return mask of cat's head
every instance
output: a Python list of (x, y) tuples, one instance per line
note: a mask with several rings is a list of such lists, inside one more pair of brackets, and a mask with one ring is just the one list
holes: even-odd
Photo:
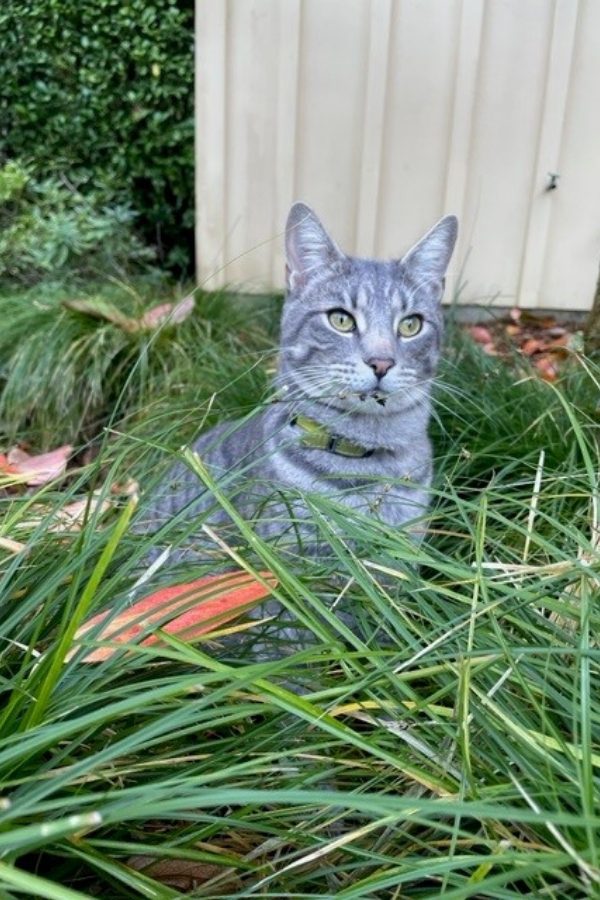
[(338, 248), (312, 210), (303, 203), (294, 203), (286, 225), (287, 293), (282, 320), (280, 384), (291, 398), (309, 397), (336, 409), (361, 413), (383, 414), (411, 406), (426, 396), (438, 362), (443, 324), (441, 305), (445, 275), (457, 237), (457, 218), (445, 216), (399, 260), (381, 261), (348, 256)]

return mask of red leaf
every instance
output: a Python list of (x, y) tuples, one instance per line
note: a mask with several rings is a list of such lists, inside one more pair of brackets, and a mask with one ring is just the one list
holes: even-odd
[(474, 325), (467, 328), (471, 336), (477, 343), (484, 344), (491, 344), (493, 341), (493, 337), (489, 329), (480, 325)]
[[(259, 573), (266, 584), (259, 582), (251, 575), (242, 571), (217, 576), (209, 575), (189, 583), (162, 588), (143, 598), (119, 614), (96, 636), (98, 640), (111, 640), (117, 645), (136, 643), (141, 634), (147, 634), (151, 625), (189, 641), (218, 628), (270, 594), (277, 585), (277, 578), (268, 571)], [(110, 615), (110, 610), (94, 616), (76, 632), (75, 641), (79, 642), (91, 629), (100, 625)], [(97, 662), (110, 658), (116, 651), (118, 647), (100, 647), (84, 656), (84, 662)], [(160, 636), (149, 634), (141, 642), (145, 647), (160, 641)], [(67, 658), (75, 654), (73, 649)]]
[(28, 486), (39, 486), (47, 483), (63, 474), (66, 468), (68, 458), (72, 450), (71, 445), (64, 445), (54, 450), (43, 454), (33, 456), (17, 447), (10, 450), (7, 456), (0, 455), (0, 471), (6, 474), (12, 474), (24, 477), (20, 479)]

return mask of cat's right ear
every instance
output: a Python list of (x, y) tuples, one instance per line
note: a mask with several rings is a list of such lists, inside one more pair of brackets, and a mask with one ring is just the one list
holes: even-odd
[(286, 256), (286, 280), (289, 291), (301, 285), (309, 273), (323, 267), (332, 265), (336, 261), (343, 258), (343, 254), (327, 233), (312, 209), (302, 202), (297, 202), (292, 205), (287, 221), (285, 234)]

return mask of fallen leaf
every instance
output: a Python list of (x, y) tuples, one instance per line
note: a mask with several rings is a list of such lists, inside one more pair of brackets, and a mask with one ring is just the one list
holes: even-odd
[(520, 334), (522, 329), (519, 325), (515, 324), (507, 324), (505, 327), (506, 334), (512, 337), (516, 336)]
[(542, 343), (540, 340), (533, 338), (529, 338), (523, 342), (520, 349), (525, 355), (530, 356), (540, 351), (543, 347)]
[(7, 538), (0, 536), (0, 548), (8, 551), (14, 554), (17, 554), (27, 549), (26, 545), (20, 542)]
[(147, 310), (140, 318), (135, 318), (125, 315), (113, 304), (101, 298), (95, 298), (64, 300), (63, 305), (68, 309), (90, 317), (110, 322), (128, 333), (153, 330), (166, 323), (172, 325), (181, 323), (190, 315), (194, 308), (195, 302), (194, 295), (190, 294), (176, 303), (164, 303)]
[[(244, 571), (239, 571), (216, 576), (210, 575), (191, 582), (162, 588), (141, 599), (115, 617), (95, 636), (97, 640), (111, 640), (117, 645), (136, 643), (142, 634), (147, 634), (152, 625), (187, 641), (191, 641), (216, 629), (270, 594), (278, 582), (274, 575), (267, 571), (259, 573), (265, 584)], [(111, 615), (109, 610), (95, 616), (78, 629), (74, 639), (78, 644), (91, 629), (101, 625)], [(119, 647), (100, 647), (85, 655), (83, 662), (99, 662), (110, 658)], [(149, 634), (140, 642), (145, 647), (160, 641), (160, 635)], [(72, 649), (66, 658), (70, 659), (76, 651)]]
[(195, 306), (195, 301), (194, 296), (190, 294), (175, 304), (167, 303), (159, 305), (147, 311), (143, 315), (138, 321), (140, 329), (153, 330), (166, 323), (170, 325), (179, 324), (189, 317)]
[(484, 326), (478, 325), (468, 326), (468, 330), (471, 336), (477, 343), (484, 344), (491, 344), (493, 341), (493, 336), (489, 329)]
[(127, 859), (127, 866), (141, 872), (165, 885), (172, 887), (184, 892), (190, 892), (210, 879), (223, 872), (223, 867), (213, 864), (186, 859), (154, 859), (148, 856), (135, 856)]
[(90, 317), (110, 322), (118, 326), (126, 331), (134, 331), (138, 328), (136, 320), (125, 315), (116, 307), (111, 303), (101, 298), (89, 298), (85, 299), (67, 299), (62, 301), (62, 305), (68, 309)]
[(65, 472), (68, 458), (72, 451), (72, 445), (64, 445), (47, 453), (36, 455), (31, 455), (17, 447), (11, 449), (6, 456), (0, 454), (0, 474), (16, 475), (18, 480), (29, 486), (38, 486), (43, 485), (57, 478)]
[(522, 313), (521, 309), (517, 308), (512, 308), (509, 312), (510, 319), (514, 322), (518, 322), (521, 318)]
[(80, 530), (85, 521), (93, 514), (102, 515), (111, 508), (112, 504), (106, 499), (102, 499), (97, 495), (74, 501), (57, 510), (54, 515), (56, 521), (49, 527), (49, 531), (59, 533), (69, 531)]
[(547, 332), (548, 336), (555, 339), (560, 338), (567, 335), (567, 329), (561, 326), (555, 326), (548, 329)]
[(555, 381), (558, 377), (558, 367), (555, 360), (553, 360), (551, 356), (544, 354), (536, 357), (534, 361), (534, 365), (539, 372), (543, 380), (551, 382)]
[(482, 344), (482, 350), (488, 355), (494, 356), (498, 356), (499, 352), (492, 341), (488, 343)]

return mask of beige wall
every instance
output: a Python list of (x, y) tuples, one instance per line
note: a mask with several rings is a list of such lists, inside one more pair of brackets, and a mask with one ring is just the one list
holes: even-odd
[[(398, 256), (443, 213), (455, 212), (461, 220), (461, 236), (448, 296), (460, 279), (462, 301), (583, 310), (590, 305), (600, 258), (600, 0), (197, 0), (197, 252), (199, 281), (211, 289), (231, 282), (252, 289), (282, 286), (284, 269), (281, 234), (289, 204), (296, 198), (311, 203), (344, 249), (367, 255)], [(557, 190), (547, 191), (548, 172), (560, 173)]]

